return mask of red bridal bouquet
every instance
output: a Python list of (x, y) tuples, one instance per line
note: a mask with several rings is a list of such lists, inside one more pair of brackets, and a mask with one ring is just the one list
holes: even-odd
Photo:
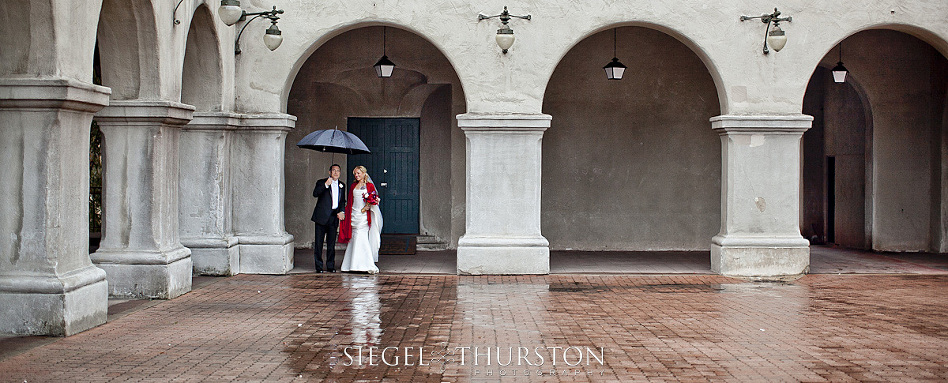
[(378, 205), (380, 201), (380, 199), (377, 192), (373, 191), (368, 194), (363, 196), (364, 202), (368, 205)]
[(365, 205), (361, 210), (364, 214), (370, 207), (370, 205), (378, 205), (380, 201), (377, 191), (373, 191), (368, 194), (363, 194), (363, 198)]

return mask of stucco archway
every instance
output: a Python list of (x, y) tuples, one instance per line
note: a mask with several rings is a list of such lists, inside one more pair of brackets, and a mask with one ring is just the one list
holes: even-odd
[(156, 98), (159, 92), (158, 75), (158, 39), (154, 13), (151, 2), (147, 0), (124, 1), (116, 0), (103, 0), (98, 27), (97, 37), (102, 69), (102, 84), (112, 89), (111, 100), (128, 100), (140, 98)]
[(638, 26), (617, 26), (617, 57), (628, 67), (622, 80), (608, 81), (601, 67), (613, 57), (613, 29), (604, 30), (583, 40), (564, 56), (551, 77), (544, 96), (543, 112), (552, 116), (552, 122), (543, 139), (542, 231), (553, 250), (708, 250), (712, 237), (720, 227), (721, 153), (719, 136), (709, 128), (708, 119), (721, 113), (715, 83), (709, 70), (689, 47), (662, 31)]
[(219, 38), (214, 27), (216, 22), (210, 10), (206, 4), (202, 4), (195, 10), (189, 27), (183, 64), (181, 90), (181, 102), (195, 106), (197, 112), (222, 111), (222, 88), (223, 84), (222, 71), (222, 65)]
[(804, 201), (802, 231), (816, 243), (827, 242), (847, 247), (885, 251), (923, 251), (946, 252), (946, 215), (944, 206), (948, 205), (948, 153), (946, 139), (946, 93), (948, 62), (938, 48), (939, 44), (919, 39), (924, 33), (906, 33), (905, 28), (863, 30), (842, 40), (842, 59), (850, 73), (845, 84), (834, 83), (827, 69), (840, 59), (836, 49), (829, 51), (812, 77), (804, 101), (804, 113), (815, 115), (814, 126), (804, 137)]
[[(311, 131), (322, 129), (346, 129), (348, 118), (417, 118), (420, 125), (419, 201), (418, 234), (432, 242), (431, 248), (454, 247), (463, 231), (465, 170), (464, 163), (464, 136), (457, 127), (455, 116), (466, 111), (463, 89), (453, 67), (440, 50), (424, 38), (398, 26), (386, 26), (386, 54), (397, 66), (392, 77), (383, 79), (376, 76), (373, 66), (382, 54), (383, 26), (363, 26), (340, 33), (314, 50), (298, 71), (289, 93), (286, 109), (288, 113), (297, 116), (296, 128), (288, 134), (286, 141), (286, 193), (285, 206), (286, 228), (296, 239), (296, 246), (311, 248), (315, 237), (310, 217), (314, 203), (312, 190), (316, 180), (325, 177), (331, 164), (335, 162), (347, 168), (347, 156), (298, 149), (295, 144)], [(382, 169), (368, 169), (378, 182)]]

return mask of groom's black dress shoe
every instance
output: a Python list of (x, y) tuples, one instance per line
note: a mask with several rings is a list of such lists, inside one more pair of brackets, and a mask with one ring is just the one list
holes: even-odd
[(316, 269), (315, 272), (317, 273), (321, 273), (324, 271), (320, 269)]
[(336, 271), (335, 269), (329, 269), (328, 272), (333, 273), (337, 272)]

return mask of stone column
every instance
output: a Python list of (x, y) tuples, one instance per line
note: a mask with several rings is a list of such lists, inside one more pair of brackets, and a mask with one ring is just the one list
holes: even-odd
[(103, 235), (98, 251), (91, 255), (93, 262), (107, 272), (110, 296), (138, 299), (145, 298), (171, 299), (191, 290), (192, 263), (189, 250), (182, 245), (179, 238), (178, 211), (178, 151), (180, 128), (192, 118), (193, 106), (169, 101), (130, 100), (126, 101), (115, 101), (94, 116), (104, 136), (103, 149)]
[(541, 143), (543, 132), (550, 126), (551, 116), (542, 114), (519, 115), (515, 114), (490, 115), (474, 114), (462, 114), (457, 117), (459, 127), (465, 132), (467, 177), (466, 184), (466, 232), (459, 240), (457, 254), (457, 269), (459, 274), (549, 274), (549, 243), (540, 233), (541, 179)]
[(712, 128), (722, 136), (722, 225), (720, 233), (712, 239), (711, 258), (712, 270), (723, 275), (764, 278), (799, 275), (809, 270), (809, 242), (800, 234), (801, 143), (802, 135), (811, 125), (812, 117), (803, 115), (787, 116), (738, 116), (724, 115), (711, 118)]
[(284, 114), (242, 115), (239, 129), (234, 132), (231, 150), (231, 173), (233, 188), (233, 227), (238, 239), (241, 273), (262, 274), (285, 274), (293, 268), (293, 236), (285, 232), (284, 209), (285, 185), (284, 180), (285, 141), (287, 132), (295, 126), (296, 117)]
[(110, 89), (69, 79), (0, 79), (0, 170), (3, 180), (0, 184), (0, 333), (31, 335), (71, 335), (104, 323), (107, 317), (108, 295), (105, 272), (92, 264), (89, 257), (89, 145), (92, 114), (108, 103)]
[(232, 189), (230, 177), (230, 143), (233, 132), (239, 125), (240, 116), (232, 113), (212, 112), (194, 113), (194, 119), (182, 128), (180, 147), (180, 168), (179, 219), (181, 243), (190, 249), (194, 273), (205, 275), (230, 276), (240, 273), (239, 262), (238, 241), (233, 232), (231, 219), (232, 203)]

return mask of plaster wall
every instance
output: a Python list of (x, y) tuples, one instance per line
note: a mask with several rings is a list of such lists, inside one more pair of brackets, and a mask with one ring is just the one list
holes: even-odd
[[(237, 64), (238, 108), (251, 113), (283, 109), (296, 73), (312, 52), (335, 35), (359, 25), (386, 23), (408, 29), (432, 42), (453, 65), (464, 88), (468, 113), (540, 113), (545, 85), (562, 57), (577, 43), (590, 35), (618, 24), (646, 25), (670, 34), (690, 47), (708, 67), (716, 84), (723, 114), (798, 114), (808, 78), (822, 57), (839, 41), (851, 34), (867, 28), (882, 26), (909, 31), (922, 37), (942, 52), (948, 52), (948, 25), (943, 21), (948, 4), (938, 0), (918, 1), (896, 5), (875, 1), (815, 4), (804, 0), (790, 0), (780, 4), (780, 10), (794, 22), (782, 24), (791, 39), (783, 52), (761, 55), (765, 25), (756, 20), (740, 22), (739, 15), (755, 16), (773, 9), (771, 3), (713, 3), (691, 0), (663, 2), (548, 2), (541, 5), (526, 1), (473, 3), (441, 0), (430, 2), (383, 2), (366, 0), (317, 2), (297, 0), (279, 4), (289, 14), (279, 22), (286, 40), (277, 51), (270, 53), (260, 44), (249, 44)], [(498, 20), (477, 21), (477, 13), (498, 14), (506, 4), (513, 14), (531, 14), (532, 20), (511, 20), (517, 39), (509, 54), (501, 54), (494, 41)], [(257, 0), (246, 2), (250, 11), (268, 8), (271, 4)], [(248, 28), (244, 39), (259, 39), (265, 28)]]
[(95, 21), (98, 16), (101, 0), (42, 1), (20, 0), (0, 1), (0, 67), (0, 77), (54, 77), (75, 79), (88, 83), (92, 83), (92, 56), (95, 43), (96, 26)]
[[(288, 104), (289, 113), (298, 117), (296, 128), (288, 133), (286, 144), (286, 207), (287, 231), (296, 238), (296, 247), (311, 247), (314, 240), (314, 226), (310, 218), (315, 201), (311, 194), (316, 181), (327, 176), (329, 166), (335, 162), (347, 169), (347, 156), (340, 154), (323, 153), (297, 148), (296, 143), (314, 130), (338, 128), (345, 131), (348, 117), (403, 117), (420, 118), (420, 234), (432, 236), (451, 247), (461, 234), (453, 230), (454, 222), (463, 227), (463, 209), (460, 215), (451, 215), (456, 203), (463, 205), (463, 198), (457, 203), (452, 194), (463, 194), (464, 166), (463, 157), (455, 156), (455, 141), (464, 142), (453, 116), (464, 111), (463, 93), (451, 66), (434, 46), (410, 32), (394, 28), (386, 29), (386, 55), (397, 65), (392, 78), (382, 79), (377, 77), (372, 66), (382, 54), (382, 27), (370, 27), (358, 29), (342, 34), (321, 47), (306, 63), (296, 79)], [(343, 174), (343, 179), (349, 181), (351, 175)], [(377, 170), (368, 168), (370, 175)]]
[(640, 27), (618, 28), (618, 58), (628, 67), (622, 80), (608, 81), (601, 68), (612, 56), (613, 30), (603, 31), (581, 42), (562, 59), (547, 88), (543, 112), (552, 116), (551, 126), (543, 136), (543, 185), (542, 232), (554, 250), (708, 250), (712, 236), (720, 230), (721, 152), (719, 135), (709, 128), (708, 119), (720, 113), (714, 82), (703, 63), (688, 47), (663, 32)]
[[(867, 70), (873, 81), (865, 81), (870, 103), (873, 107), (873, 191), (874, 197), (873, 248), (879, 250), (924, 251), (929, 247), (929, 228), (932, 209), (930, 196), (932, 191), (931, 178), (932, 167), (930, 150), (933, 131), (931, 116), (931, 61), (935, 52), (917, 39), (884, 31), (867, 31), (852, 38), (873, 39), (878, 64)], [(893, 44), (897, 38), (898, 45)]]

